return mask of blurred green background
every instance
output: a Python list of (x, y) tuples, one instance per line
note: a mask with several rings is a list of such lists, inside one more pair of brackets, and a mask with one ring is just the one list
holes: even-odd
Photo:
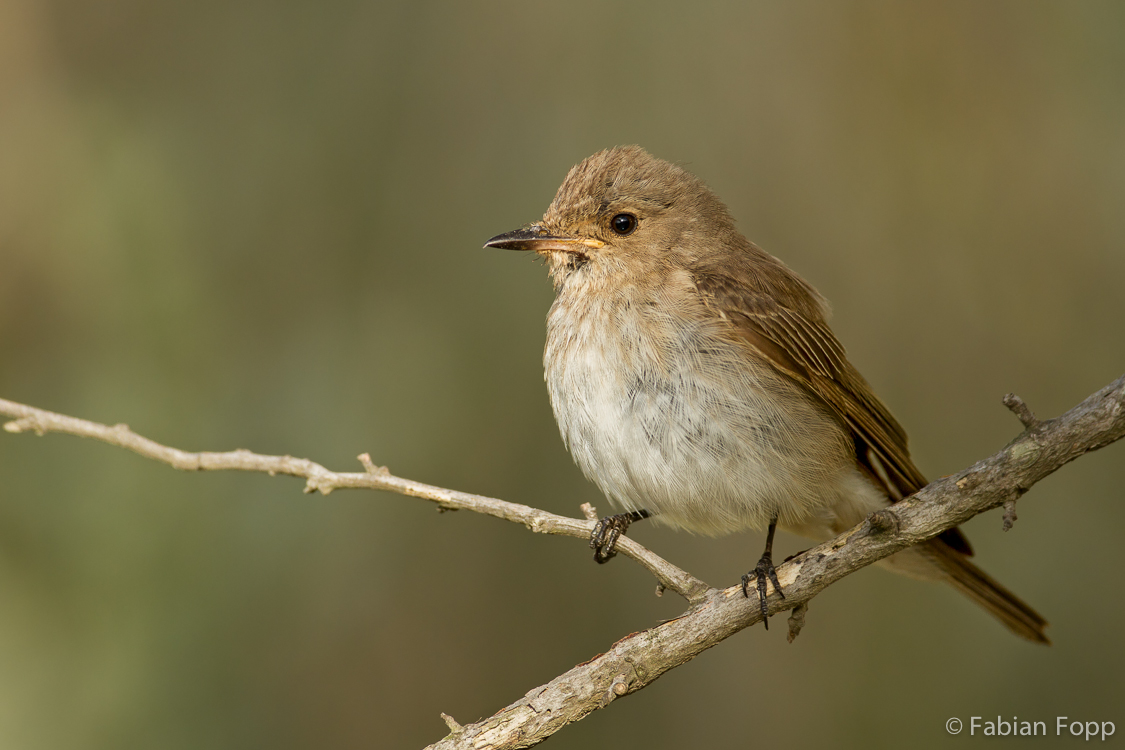
[[(999, 397), (1015, 390), (1042, 416), (1055, 416), (1125, 371), (1125, 5), (1115, 2), (819, 2), (679, 3), (58, 1), (0, 0), (0, 397), (134, 429), (178, 448), (292, 453), (350, 472), (363, 450), (401, 476), (577, 515), (581, 501), (606, 505), (570, 462), (551, 417), (539, 363), (551, 290), (543, 267), (527, 256), (479, 249), (486, 238), (540, 217), (569, 166), (604, 146), (635, 142), (698, 173), (726, 200), (746, 235), (808, 277), (835, 305), (834, 327), (854, 360), (911, 433), (917, 462), (931, 477), (953, 472), (997, 450), (1021, 430)], [(298, 480), (260, 475), (185, 474), (87, 439), (0, 435), (0, 748), (414, 748), (445, 735), (439, 711), (470, 723), (626, 636), (682, 611), (677, 596), (653, 597), (653, 580), (627, 560), (596, 567), (583, 544), (467, 513), (437, 514), (426, 501), (357, 491), (306, 497)], [(998, 512), (968, 524), (981, 564), (1047, 615), (1054, 647), (1036, 648), (1016, 639), (952, 591), (868, 569), (839, 583), (813, 601), (804, 634), (788, 646), (783, 627), (747, 630), (637, 694), (559, 733), (550, 747), (947, 747), (947, 717), (1112, 720), (1125, 732), (1125, 651), (1121, 632), (1125, 446), (1115, 445), (1062, 470), (1021, 501), (1016, 529), (1003, 535)], [(761, 551), (759, 534), (711, 541), (642, 524), (634, 536), (716, 586), (735, 583)], [(785, 535), (782, 557), (808, 545)]]

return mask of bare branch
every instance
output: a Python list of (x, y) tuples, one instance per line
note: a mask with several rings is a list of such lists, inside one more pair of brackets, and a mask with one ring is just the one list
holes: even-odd
[[(806, 605), (815, 595), (840, 578), (904, 548), (923, 541), (1022, 494), (1026, 489), (1075, 458), (1125, 436), (1125, 375), (1055, 420), (1039, 423), (996, 454), (954, 475), (935, 481), (912, 496), (877, 514), (831, 541), (814, 548), (781, 565), (777, 572), (787, 598), (771, 595), (767, 603), (770, 614)], [(740, 584), (714, 593), (680, 617), (620, 640), (606, 653), (577, 666), (493, 715), (433, 744), (426, 750), (458, 750), (472, 748), (523, 748), (533, 746), (563, 727), (622, 695), (622, 685), (631, 694), (738, 631), (762, 620), (757, 601), (742, 596)]]
[[(1014, 501), (1040, 480), (1077, 457), (1125, 437), (1125, 375), (1058, 418), (1040, 423), (1018, 396), (1004, 398), (1028, 429), (998, 453), (956, 474), (931, 483), (916, 494), (868, 517), (863, 523), (779, 566), (777, 575), (787, 595), (783, 601), (775, 592), (766, 602), (770, 615), (793, 608), (790, 635), (799, 631), (807, 603), (828, 585), (859, 569), (904, 548), (933, 537), (989, 509), (1005, 505), (1014, 521)], [(620, 640), (606, 652), (533, 690), (486, 720), (464, 726), (448, 720), (452, 733), (430, 748), (520, 748), (534, 746), (562, 727), (644, 686), (738, 631), (762, 620), (757, 601), (743, 597), (740, 585), (716, 591), (623, 536), (619, 549), (652, 571), (661, 585), (681, 593), (694, 605), (680, 617)], [(288, 474), (306, 478), (306, 490), (326, 493), (337, 488), (385, 489), (437, 502), (443, 508), (472, 510), (523, 524), (534, 531), (587, 538), (594, 522), (557, 516), (525, 506), (405, 480), (361, 457), (365, 473), (336, 473), (306, 459), (258, 455), (242, 450), (225, 453), (188, 453), (163, 446), (133, 433), (124, 424), (110, 427), (0, 400), (0, 413), (15, 418), (4, 427), (10, 432), (62, 432), (103, 440), (185, 470), (230, 469)]]
[[(124, 448), (185, 471), (232, 470), (291, 475), (306, 479), (305, 492), (320, 492), (326, 495), (336, 489), (359, 488), (390, 491), (436, 502), (440, 508), (448, 510), (468, 510), (523, 524), (533, 532), (589, 539), (594, 522), (561, 516), (524, 505), (438, 487), (394, 476), (386, 467), (377, 467), (366, 453), (358, 457), (365, 470), (361, 473), (332, 472), (311, 460), (289, 456), (259, 455), (243, 449), (226, 452), (187, 452), (162, 445), (135, 433), (125, 423), (111, 426), (59, 414), (14, 402), (0, 399), (0, 415), (14, 417), (3, 428), (10, 433), (34, 432), (38, 435), (54, 432), (92, 438)], [(673, 590), (692, 603), (702, 600), (712, 588), (628, 537), (621, 537), (617, 550), (635, 560), (652, 573), (664, 588)]]

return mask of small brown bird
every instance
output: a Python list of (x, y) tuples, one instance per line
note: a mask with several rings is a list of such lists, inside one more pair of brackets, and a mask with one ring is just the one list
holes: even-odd
[[(754, 580), (764, 616), (767, 577), (782, 596), (772, 562), (772, 542), (776, 526), (822, 542), (861, 522), (867, 514), (912, 494), (928, 483), (910, 459), (906, 434), (845, 355), (845, 350), (827, 326), (828, 304), (808, 282), (742, 236), (725, 205), (695, 176), (632, 145), (598, 152), (571, 169), (541, 221), (490, 239), (485, 246), (533, 251), (546, 258), (557, 296), (548, 316), (544, 365), (550, 400), (564, 440), (579, 467), (625, 513), (601, 519), (590, 542), (600, 563), (612, 558), (616, 541), (632, 521), (648, 518), (709, 536), (768, 527), (766, 550), (756, 567), (742, 578), (744, 594)], [(1028, 641), (1047, 643), (1044, 618), (966, 559), (972, 551), (961, 533), (953, 528), (937, 538), (900, 552), (883, 561), (892, 569), (917, 578), (947, 581)]]

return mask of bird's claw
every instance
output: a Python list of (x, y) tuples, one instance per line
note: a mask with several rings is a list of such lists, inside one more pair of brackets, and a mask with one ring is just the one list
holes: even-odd
[(594, 560), (600, 564), (604, 564), (617, 555), (616, 547), (619, 539), (627, 530), (632, 522), (650, 517), (650, 513), (644, 509), (599, 518), (591, 534), (589, 545), (594, 551)]
[(751, 579), (756, 582), (756, 589), (758, 596), (760, 609), (766, 630), (768, 630), (767, 583), (767, 578), (773, 585), (775, 590), (781, 598), (785, 598), (772, 561), (772, 557), (768, 554), (764, 554), (760, 559), (754, 569), (742, 576), (742, 589), (745, 597), (749, 599), (749, 587)]

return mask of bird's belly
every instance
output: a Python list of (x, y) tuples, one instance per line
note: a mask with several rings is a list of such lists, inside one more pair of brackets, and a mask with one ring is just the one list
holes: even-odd
[(613, 339), (593, 332), (577, 336), (570, 330), (564, 340), (550, 335), (545, 356), (547, 388), (564, 440), (580, 468), (611, 500), (628, 510), (646, 508), (664, 523), (711, 535), (764, 526), (776, 515), (784, 526), (806, 522), (813, 513), (839, 503), (855, 473), (850, 442), (843, 430), (823, 406), (765, 362), (755, 362), (742, 347), (716, 337), (701, 327), (683, 327), (663, 337)]

